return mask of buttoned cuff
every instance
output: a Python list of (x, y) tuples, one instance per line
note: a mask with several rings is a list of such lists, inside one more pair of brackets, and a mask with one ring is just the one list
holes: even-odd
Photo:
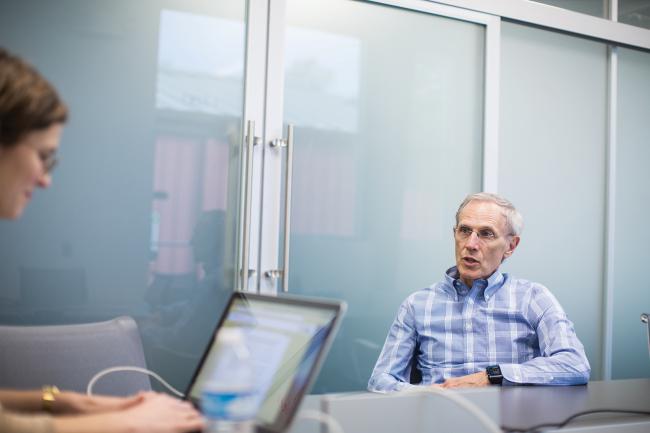
[(526, 383), (521, 370), (521, 365), (517, 364), (499, 364), (500, 369), (504, 379), (502, 385), (513, 385)]

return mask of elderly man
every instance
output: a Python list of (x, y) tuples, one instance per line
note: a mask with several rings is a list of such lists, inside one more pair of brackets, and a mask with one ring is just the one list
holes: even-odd
[(409, 382), (412, 359), (422, 374), (422, 385), (436, 384), (445, 388), (486, 386), (492, 384), (528, 384), (565, 385), (584, 384), (589, 380), (590, 366), (581, 343), (575, 333), (573, 325), (556, 299), (544, 285), (513, 277), (498, 270), (501, 263), (512, 255), (519, 243), (523, 223), (521, 215), (509, 201), (495, 194), (478, 193), (469, 196), (459, 205), (454, 230), (456, 266), (447, 270), (442, 281), (412, 294), (403, 302), (393, 323), (368, 385), (369, 391), (386, 392), (399, 390), (412, 386)]

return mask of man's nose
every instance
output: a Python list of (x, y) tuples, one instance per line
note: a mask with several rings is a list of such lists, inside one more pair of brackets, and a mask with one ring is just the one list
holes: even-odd
[(478, 235), (475, 231), (472, 231), (472, 232), (467, 239), (465, 246), (468, 248), (473, 249), (477, 249), (480, 241)]

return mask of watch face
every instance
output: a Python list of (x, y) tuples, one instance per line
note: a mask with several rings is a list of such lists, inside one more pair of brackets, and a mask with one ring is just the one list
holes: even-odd
[(503, 378), (499, 365), (494, 365), (486, 367), (486, 370), (488, 378), (488, 379), (491, 384), (500, 385), (502, 382)]

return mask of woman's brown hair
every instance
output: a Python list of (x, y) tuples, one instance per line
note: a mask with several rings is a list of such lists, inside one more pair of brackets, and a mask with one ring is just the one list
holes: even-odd
[(15, 55), (0, 47), (0, 146), (9, 147), (15, 145), (27, 134), (34, 131), (44, 129), (56, 123), (63, 123), (67, 120), (68, 110), (53, 86), (30, 65)]

